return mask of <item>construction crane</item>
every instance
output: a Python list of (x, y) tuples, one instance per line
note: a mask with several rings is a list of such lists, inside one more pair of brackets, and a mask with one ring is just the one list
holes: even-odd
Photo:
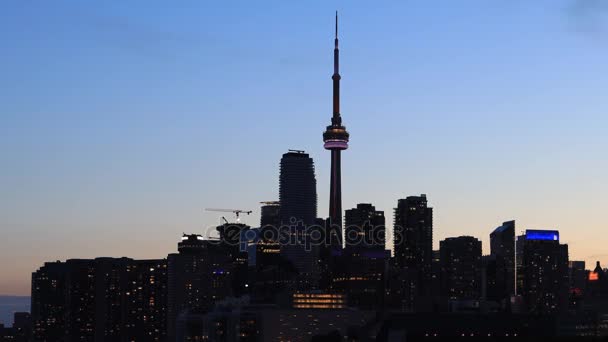
[[(240, 222), (240, 214), (243, 213), (248, 215), (252, 213), (252, 211), (251, 210), (231, 209), (225, 209), (209, 208), (205, 208), (205, 211), (222, 212), (232, 212), (236, 217), (236, 223)], [(223, 216), (222, 218), (227, 222), (227, 221)]]

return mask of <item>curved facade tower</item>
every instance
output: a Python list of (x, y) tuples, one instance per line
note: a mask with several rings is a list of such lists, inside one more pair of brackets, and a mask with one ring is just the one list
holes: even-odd
[(291, 150), (287, 153), (283, 154), (280, 164), (279, 197), (280, 209), (280, 223), (287, 224), (294, 223), (300, 221), (307, 225), (313, 224), (317, 216), (317, 203), (316, 182), (313, 159), (308, 154), (303, 151), (295, 150)]
[(341, 151), (348, 149), (349, 134), (346, 129), (342, 124), (342, 119), (340, 113), (340, 81), (341, 77), (339, 73), (339, 58), (338, 35), (338, 18), (336, 13), (335, 40), (334, 57), (334, 72), (332, 76), (333, 84), (333, 113), (331, 121), (331, 125), (328, 126), (323, 134), (324, 148), (331, 151), (331, 168), (330, 189), (329, 212), (329, 218), (331, 223), (329, 236), (331, 245), (337, 248), (342, 246), (342, 212), (341, 189)]

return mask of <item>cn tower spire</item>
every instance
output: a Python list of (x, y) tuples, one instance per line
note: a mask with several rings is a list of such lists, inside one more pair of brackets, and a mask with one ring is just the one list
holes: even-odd
[(338, 20), (338, 15), (336, 10), (335, 25), (334, 67), (332, 78), (333, 84), (333, 111), (331, 121), (331, 125), (327, 126), (326, 130), (323, 134), (324, 148), (331, 151), (331, 167), (330, 190), (329, 212), (330, 228), (329, 236), (331, 240), (331, 246), (335, 249), (342, 249), (342, 212), (341, 189), (341, 151), (348, 149), (349, 134), (343, 125), (340, 110), (340, 83), (341, 77), (339, 73)]
[(341, 125), (340, 108), (340, 81), (341, 77), (339, 73), (339, 50), (338, 27), (338, 13), (336, 10), (335, 25), (335, 36), (334, 59), (334, 72), (332, 76), (333, 82), (333, 108), (332, 125)]
[(338, 11), (336, 11), (335, 20), (335, 32), (336, 46), (337, 48), (338, 32)]

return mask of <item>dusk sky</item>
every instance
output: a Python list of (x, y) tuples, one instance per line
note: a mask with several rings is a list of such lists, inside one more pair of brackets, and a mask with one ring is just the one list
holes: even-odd
[(182, 232), (200, 232), (218, 223), (221, 213), (202, 211), (207, 207), (252, 209), (254, 213), (243, 220), (254, 226), (259, 223), (259, 201), (278, 200), (279, 160), (288, 149), (305, 149), (315, 160), (320, 216), (327, 216), (330, 153), (323, 149), (322, 132), (330, 122), (334, 11), (339, 10), (343, 121), (351, 135), (350, 148), (342, 154), (343, 209), (371, 201), (391, 221), (398, 198), (425, 193), (434, 209), (434, 245), (447, 236), (471, 235), (482, 239), (484, 254), (489, 253), (488, 234), (505, 220), (516, 219), (518, 232), (531, 228), (560, 229), (561, 241), (570, 245), (570, 260), (608, 263), (608, 133), (608, 2), (601, 0), (430, 0), (385, 2), (369, 1), (241, 1), (171, 1), (8, 1), (0, 3), (0, 294), (30, 295), (30, 273), (47, 261), (106, 256), (160, 259), (175, 251)]

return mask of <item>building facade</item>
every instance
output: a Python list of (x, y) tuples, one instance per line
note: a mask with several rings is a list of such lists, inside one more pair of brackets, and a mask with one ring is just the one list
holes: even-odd
[(522, 262), (522, 294), (529, 312), (540, 314), (551, 314), (563, 312), (567, 308), (569, 283), (568, 274), (568, 245), (559, 243), (559, 232), (554, 230), (527, 230), (523, 239)]
[(64, 262), (47, 263), (32, 275), (32, 307), (33, 341), (164, 341), (166, 337), (167, 309), (167, 260), (135, 260), (127, 258), (98, 258), (96, 259), (71, 259)]
[(393, 263), (391, 267), (390, 288), (391, 303), (398, 309), (409, 312), (418, 311), (427, 311), (431, 309), (432, 268), (433, 250), (433, 209), (428, 206), (426, 195), (412, 196), (398, 200), (398, 204), (394, 211), (394, 225), (393, 230), (394, 252)]
[(450, 300), (479, 300), (481, 296), (482, 245), (480, 240), (470, 236), (462, 236), (460, 237), (448, 238), (440, 242), (440, 253), (442, 294)]

